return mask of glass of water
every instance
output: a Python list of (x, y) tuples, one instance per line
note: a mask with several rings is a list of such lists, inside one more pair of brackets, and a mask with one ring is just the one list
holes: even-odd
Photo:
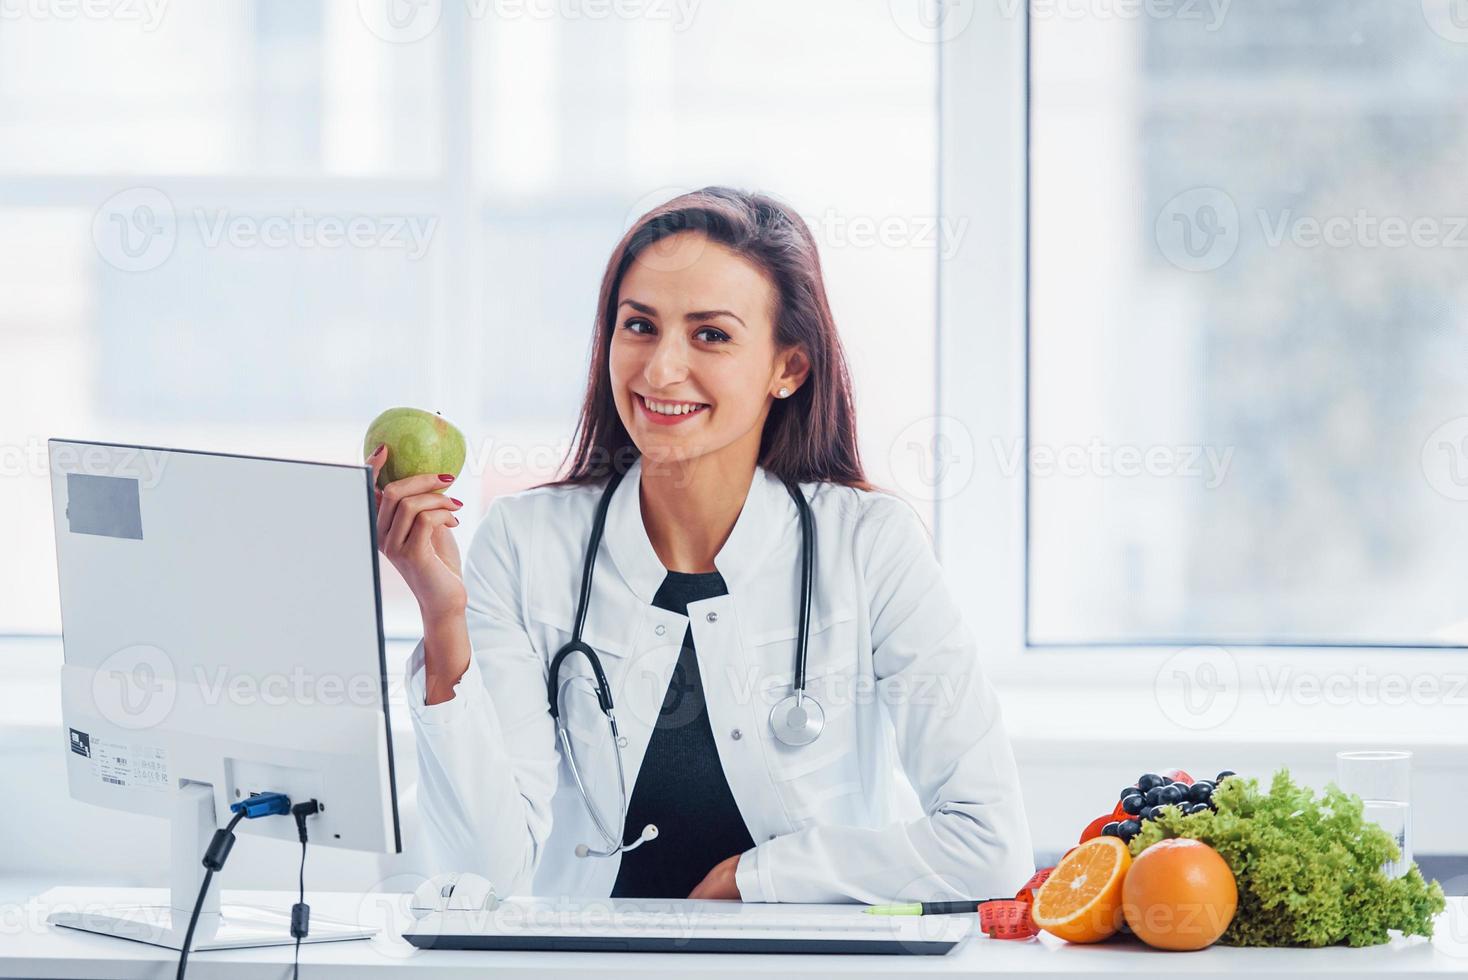
[(1388, 861), (1382, 869), (1388, 877), (1399, 877), (1406, 874), (1412, 863), (1410, 824), (1410, 799), (1411, 751), (1345, 751), (1337, 753), (1337, 785), (1342, 791), (1362, 798), (1364, 819), (1377, 823), (1396, 840), (1401, 856), (1397, 861)]

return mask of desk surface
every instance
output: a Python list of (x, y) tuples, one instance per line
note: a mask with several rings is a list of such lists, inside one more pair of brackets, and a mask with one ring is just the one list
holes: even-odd
[[(549, 978), (589, 971), (605, 977), (651, 980), (664, 978), (827, 977), (836, 973), (872, 980), (923, 975), (950, 977), (1063, 977), (1091, 973), (1123, 973), (1134, 977), (1186, 969), (1191, 974), (1247, 974), (1259, 980), (1309, 974), (1384, 977), (1468, 974), (1468, 898), (1450, 898), (1432, 940), (1398, 938), (1386, 945), (1361, 949), (1331, 948), (1318, 950), (1213, 948), (1189, 955), (1155, 951), (1129, 939), (1093, 946), (1071, 946), (1047, 936), (1028, 942), (991, 941), (977, 934), (946, 957), (843, 956), (417, 951), (401, 939), (396, 927), (371, 940), (302, 946), (301, 971), (306, 978), (402, 978), (405, 965), (437, 978)], [(166, 893), (156, 889), (54, 888), (23, 904), (0, 908), (0, 977), (165, 978), (175, 974), (176, 951), (48, 926), (45, 917), (54, 906), (74, 909), (112, 903), (165, 903)], [(190, 956), (189, 975), (200, 980), (276, 980), (289, 972), (291, 947), (200, 952)], [(313, 914), (377, 925), (404, 923), (405, 905), (400, 895), (308, 894)], [(293, 893), (224, 891), (224, 902), (290, 905)]]

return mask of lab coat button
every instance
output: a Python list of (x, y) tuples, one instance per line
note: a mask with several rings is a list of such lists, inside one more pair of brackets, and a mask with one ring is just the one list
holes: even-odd
[(655, 628), (655, 634), (662, 637), (666, 632), (666, 627), (662, 624), (658, 624)]
[(706, 617), (707, 622), (711, 623), (715, 623), (718, 618), (718, 614), (715, 612), (709, 612)]
[(742, 730), (736, 728), (731, 731), (731, 739), (738, 740), (742, 738)]

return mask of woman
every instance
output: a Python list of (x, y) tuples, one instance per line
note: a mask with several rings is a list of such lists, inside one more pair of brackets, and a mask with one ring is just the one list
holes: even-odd
[[(801, 218), (769, 197), (709, 187), (678, 198), (643, 216), (616, 247), (602, 282), (590, 374), (567, 478), (495, 500), (473, 538), (463, 572), (451, 533), (461, 503), (438, 491), (452, 478), (427, 475), (392, 482), (379, 494), (378, 541), (420, 602), (425, 638), (409, 660), (408, 694), (419, 747), (421, 819), (441, 869), (482, 873), (504, 894), (717, 898), (761, 902), (827, 902), (980, 897), (1013, 893), (1034, 870), (1013, 758), (994, 693), (979, 669), (976, 643), (944, 581), (921, 522), (906, 504), (866, 483), (858, 456), (852, 395), (812, 236)], [(805, 691), (824, 714), (824, 726), (808, 745), (781, 742), (770, 710), (793, 690), (803, 546), (793, 487), (807, 500), (815, 528)], [(614, 475), (581, 636), (596, 651), (617, 709), (626, 797), (588, 658), (571, 654), (559, 668), (555, 695), (568, 731), (561, 751), (546, 684), (552, 659), (571, 638), (593, 517)]]

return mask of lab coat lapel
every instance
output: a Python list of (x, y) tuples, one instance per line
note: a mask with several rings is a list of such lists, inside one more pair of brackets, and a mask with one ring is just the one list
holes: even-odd
[[(783, 532), (798, 533), (795, 508), (779, 478), (757, 465), (743, 506), (729, 536), (715, 559), (715, 566), (722, 575), (731, 595), (742, 594), (771, 550), (772, 536)], [(614, 493), (608, 510), (604, 541), (613, 562), (631, 589), (644, 604), (651, 604), (666, 575), (666, 570), (651, 544), (641, 513), (639, 488), (644, 459), (639, 457), (631, 466)]]
[(640, 479), (643, 462), (640, 456), (628, 470), (614, 493), (608, 510), (603, 542), (618, 570), (632, 591), (644, 605), (651, 605), (657, 591), (666, 576), (666, 570), (651, 544), (642, 517), (640, 505)]

